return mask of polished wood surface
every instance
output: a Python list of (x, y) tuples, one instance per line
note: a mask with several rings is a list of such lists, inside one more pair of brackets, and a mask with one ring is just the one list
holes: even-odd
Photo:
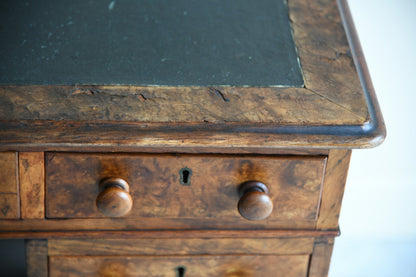
[[(110, 122), (136, 122), (135, 126), (140, 128), (141, 124), (158, 123), (179, 123), (190, 122), (189, 128), (196, 123), (207, 123), (231, 123), (238, 124), (249, 123), (278, 123), (283, 125), (318, 124), (330, 125), (335, 124), (357, 124), (365, 121), (365, 116), (358, 116), (346, 110), (341, 110), (330, 101), (325, 99), (313, 92), (301, 88), (257, 87), (163, 87), (119, 86), (63, 86), (31, 85), (29, 86), (0, 86), (0, 94), (15, 106), (16, 112), (7, 114), (1, 117), (4, 120), (48, 120), (55, 121), (60, 118), (64, 117), (66, 121), (87, 121)], [(49, 107), (45, 110), (45, 103), (39, 100), (47, 101)], [(302, 101), (303, 109), (299, 109), (299, 101)], [(31, 108), (25, 110), (26, 105)], [(257, 112), (256, 107), (261, 107)], [(325, 109), (325, 113), (319, 112)]]
[[(305, 88), (269, 87), (184, 87), (70, 86), (24, 86), (8, 85), (0, 87), (0, 94), (4, 100), (0, 106), (0, 149), (7, 150), (25, 147), (31, 149), (52, 149), (57, 146), (68, 149), (75, 149), (81, 145), (99, 149), (115, 147), (123, 148), (146, 147), (219, 147), (228, 148), (236, 146), (298, 147), (321, 148), (335, 147), (356, 148), (376, 146), (384, 140), (385, 128), (360, 49), (357, 45), (353, 29), (347, 15), (344, 24), (349, 34), (344, 32), (343, 23), (335, 0), (315, 1), (311, 3), (297, 0), (288, 2), (290, 19), (293, 23), (293, 31), (305, 82)], [(350, 53), (347, 37), (354, 47)]]
[(334, 244), (334, 238), (320, 238), (315, 241), (315, 243), (313, 251), (314, 255), (312, 255), (310, 263), (309, 272), (308, 277), (326, 277), (328, 274), (331, 258), (331, 256)]
[(49, 272), (48, 265), (48, 244), (47, 240), (26, 240), (26, 258), (27, 272), (27, 276), (32, 277), (48, 277), (48, 270)]
[(247, 255), (241, 256), (236, 255), (218, 256), (201, 256), (172, 256), (160, 257), (154, 256), (142, 257), (138, 256), (128, 257), (105, 257), (95, 256), (77, 257), (53, 256), (49, 258), (49, 272), (51, 276), (68, 276), (72, 277), (81, 276), (85, 277), (94, 276), (141, 276), (146, 277), (167, 276), (178, 276), (177, 268), (182, 267), (186, 269), (184, 277), (188, 276), (209, 277), (213, 276), (228, 277), (237, 276), (252, 277), (256, 276), (271, 277), (276, 277), (276, 268), (279, 268), (279, 272), (282, 276), (299, 277), (305, 277), (307, 273), (309, 255), (277, 256), (272, 255), (258, 256)]
[(338, 223), (341, 207), (345, 184), (347, 177), (351, 154), (351, 150), (331, 150), (328, 157), (327, 167), (324, 180), (322, 198), (321, 196), (320, 212), (318, 220), (316, 224), (316, 229), (334, 229), (338, 227)]
[(373, 84), (371, 78), (368, 67), (366, 63), (363, 51), (361, 47), (357, 32), (355, 27), (347, 1), (348, 0), (338, 0), (338, 6), (346, 35), (348, 39), (351, 50), (351, 54), (357, 67), (356, 67), (359, 79), (360, 79), (362, 88), (366, 93), (367, 104), (369, 108), (368, 112), (371, 119), (369, 123), (373, 133), (378, 132), (382, 137), (386, 137), (386, 128)]
[(19, 152), (19, 174), (20, 190), (21, 212), (21, 218), (25, 219), (30, 218), (45, 218), (45, 185), (44, 162), (44, 152)]
[[(69, 231), (73, 230), (80, 231), (98, 231), (102, 230), (107, 231), (118, 231), (122, 230), (129, 231), (171, 230), (181, 231), (182, 230), (210, 230), (214, 229), (221, 230), (274, 230), (278, 229), (287, 230), (302, 230), (313, 229), (317, 220), (287, 221), (272, 221), (268, 219), (260, 221), (250, 221), (242, 218), (237, 211), (235, 220), (216, 218), (180, 218), (137, 218), (131, 217), (109, 218), (103, 217), (99, 218), (55, 219), (30, 219), (14, 221), (0, 221), (0, 228), (4, 231), (54, 231)], [(332, 229), (331, 232), (337, 233), (337, 229)]]
[[(352, 148), (374, 147), (383, 141), (386, 130), (345, 0), (302, 1), (294, 0), (287, 2), (305, 87), (165, 86), (160, 87), (104, 85), (61, 86), (51, 85), (0, 85), (0, 177), (4, 182), (0, 182), (0, 238), (33, 238), (27, 241), (28, 276), (116, 276), (120, 274), (135, 276), (251, 276), (322, 277), (327, 276), (335, 236), (339, 235), (338, 222)], [(266, 186), (258, 188), (239, 193), (240, 185), (253, 180)], [(119, 178), (128, 182), (128, 190), (122, 185), (99, 185), (110, 178)], [(112, 210), (121, 203), (122, 212)], [(110, 202), (101, 200), (109, 196)]]
[[(242, 218), (237, 209), (239, 199), (238, 190), (240, 184), (252, 180), (260, 180), (268, 184), (271, 199), (274, 206), (273, 211), (263, 224), (271, 228), (295, 221), (299, 223), (315, 221), (317, 217), (326, 158), (322, 157), (243, 156), (237, 155), (148, 155), (113, 154), (47, 153), (46, 158), (47, 218), (98, 218), (103, 216), (95, 206), (95, 200), (98, 193), (98, 183), (105, 178), (115, 177), (125, 179), (130, 185), (130, 191), (134, 204), (130, 213), (126, 216), (132, 218), (140, 218), (140, 224), (146, 229), (146, 221), (168, 219), (177, 220), (177, 224), (188, 221), (200, 226), (231, 226), (235, 227), (253, 224)], [(181, 171), (186, 167), (192, 172), (187, 185), (181, 184)], [(175, 228), (166, 221), (165, 228)]]
[[(82, 150), (88, 152), (110, 152), (114, 151), (135, 152), (156, 152), (155, 148), (170, 152), (192, 152), (199, 151), (213, 153), (207, 149), (223, 149), (227, 152), (235, 152), (234, 146), (241, 149), (246, 147), (259, 148), (264, 147), (272, 150), (282, 148), (300, 150), (307, 147), (311, 150), (333, 148), (370, 148), (382, 143), (384, 136), (372, 130), (370, 124), (368, 128), (356, 127), (348, 125), (343, 133), (343, 128), (336, 128), (332, 125), (324, 126), (317, 126), (313, 125), (309, 127), (290, 125), (285, 127), (272, 123), (239, 125), (230, 123), (198, 123), (188, 126), (183, 123), (174, 123), (167, 125), (155, 123), (141, 124), (126, 122), (69, 121), (44, 121), (22, 120), (5, 122), (0, 120), (0, 135), (3, 140), (0, 144), (0, 150), (23, 149), (27, 151), (39, 150), (58, 151), (67, 151)], [(22, 125), (26, 126), (25, 136), (20, 133)], [(370, 136), (366, 134), (359, 135), (363, 130), (371, 132)], [(275, 126), (280, 126), (278, 130), (274, 130)], [(261, 124), (262, 129), (258, 129)]]
[(103, 191), (97, 196), (96, 203), (98, 210), (106, 216), (111, 217), (118, 217), (126, 215), (130, 211), (133, 204), (132, 198), (131, 198), (130, 194), (123, 189), (115, 186), (107, 188)]
[(299, 57), (301, 61), (305, 83), (305, 87), (309, 90), (337, 104), (343, 109), (351, 113), (365, 121), (368, 120), (368, 108), (366, 102), (366, 97), (361, 87), (360, 80), (357, 75), (356, 69), (338, 9), (338, 5), (337, 1), (326, 0), (324, 1), (312, 1), (306, 2), (302, 0), (292, 0), (288, 2), (290, 19), (293, 23), (293, 33), (298, 50)]
[(99, 184), (100, 192), (96, 199), (96, 204), (99, 211), (105, 215), (109, 217), (118, 217), (126, 215), (131, 209), (133, 205), (132, 197), (129, 193), (129, 186), (127, 182), (122, 179), (118, 178), (109, 178), (104, 180)]
[[(58, 231), (57, 230), (51, 231), (47, 230), (37, 231), (4, 231), (0, 232), (0, 239), (17, 239), (21, 238), (32, 239), (95, 239), (108, 239), (120, 238), (127, 239), (150, 238), (238, 238), (290, 238), (335, 237), (339, 235), (339, 230), (297, 230), (299, 229), (285, 230), (281, 229), (277, 230), (257, 230), (244, 230), (243, 232), (240, 230), (182, 230), (156, 231), (152, 230), (146, 231), (128, 231), (130, 230), (116, 231), (103, 230), (95, 231), (91, 230), (75, 231), (68, 230)], [(6, 226), (12, 229), (17, 229), (10, 226)], [(28, 223), (34, 223), (32, 221)]]
[[(243, 254), (280, 255), (309, 254), (313, 252), (314, 242), (314, 238), (243, 238), (221, 238), (211, 237), (209, 238), (154, 238), (132, 239), (85, 239), (49, 240), (48, 245), (48, 254), (56, 256), (59, 255), (71, 256), (112, 255), (183, 255), (200, 255), (204, 254), (221, 255)], [(241, 235), (245, 235), (242, 231)]]
[(17, 181), (17, 152), (0, 152), (0, 181), (1, 179), (0, 186), (0, 194), (18, 194)]
[(19, 203), (18, 184), (17, 180), (18, 176), (17, 165), (17, 153), (13, 152), (4, 152), (0, 154), (0, 215), (0, 219), (6, 219), (19, 218), (20, 214)]
[(0, 219), (18, 219), (20, 214), (19, 207), (19, 199), (17, 194), (1, 193), (0, 194)]
[[(175, 274), (170, 271), (163, 271), (166, 263), (179, 262), (184, 262), (169, 269), (203, 267), (205, 274), (205, 267), (208, 263), (213, 271), (212, 276), (228, 276), (218, 269), (229, 269), (231, 265), (244, 270), (237, 272), (249, 274), (248, 276), (276, 276), (277, 269), (286, 276), (326, 276), (333, 244), (333, 238), (317, 237), (303, 238), (269, 238), (239, 239), (235, 238), (219, 239), (210, 237), (209, 239), (194, 238), (172, 239), (97, 239), (68, 239), (27, 241), (27, 251), (31, 253), (32, 258), (28, 260), (28, 266), (32, 271), (32, 276), (102, 276), (110, 269), (114, 269), (111, 274), (140, 274), (141, 270), (150, 268), (143, 263), (156, 263), (161, 271), (157, 272), (146, 272), (155, 276), (165, 276), (160, 273)], [(303, 267), (298, 263), (292, 263), (292, 258), (302, 257)], [(224, 267), (213, 261), (209, 262), (210, 259), (227, 261)], [(125, 271), (132, 263), (143, 267), (136, 270), (135, 267)], [(49, 260), (49, 275), (47, 275), (47, 267)], [(237, 255), (244, 250), (246, 255)], [(299, 275), (299, 271), (302, 267), (303, 274)], [(238, 245), (241, 239), (241, 250)], [(262, 275), (266, 273), (275, 275)], [(262, 267), (258, 263), (262, 261)], [(268, 255), (257, 255), (260, 253)], [(268, 260), (271, 256), (273, 260)]]
[[(114, 261), (119, 264), (118, 270), (109, 272), (116, 274), (127, 267), (131, 258), (140, 265), (137, 254), (151, 259), (155, 258), (158, 269), (170, 260), (165, 257), (180, 257), (176, 255), (185, 255), (189, 261), (197, 261), (197, 256), (202, 255), (208, 259), (212, 259), (216, 257), (239, 257), (242, 253), (244, 258), (251, 253), (257, 257), (270, 257), (262, 255), (278, 255), (282, 257), (305, 255), (307, 259), (305, 268), (310, 271), (311, 276), (325, 276), (327, 271), (332, 250), (332, 246), (325, 237), (337, 235), (337, 231), (321, 231), (311, 232), (307, 230), (298, 230), (290, 231), (278, 230), (262, 231), (258, 230), (187, 232), (179, 229), (175, 231), (154, 231), (125, 233), (128, 228), (143, 228), (142, 221), (122, 219), (89, 218), (91, 219), (68, 219), (64, 220), (42, 219), (27, 219), (13, 223), (0, 221), (0, 229), (4, 230), (53, 230), (48, 233), (36, 232), (50, 239), (46, 250), (38, 251), (37, 258), (35, 254), (30, 254), (39, 261), (58, 261), (55, 268), (50, 262), (48, 267), (49, 275), (42, 276), (60, 276), (54, 274), (61, 274), (65, 275), (69, 272), (78, 272), (76, 276), (88, 275), (95, 276), (102, 275), (103, 271), (96, 271), (98, 266), (110, 264), (111, 269)], [(162, 156), (179, 167), (173, 170), (176, 181), (183, 187), (190, 187), (195, 186), (195, 178), (198, 174), (193, 165), (207, 158), (206, 164), (216, 164), (218, 168), (224, 167), (224, 161), (228, 158), (233, 161), (241, 159), (250, 161), (252, 165), (239, 171), (240, 176), (245, 176), (246, 180), (256, 180), (260, 177), (268, 176), (263, 169), (274, 165), (273, 173), (285, 172), (290, 169), (288, 176), (298, 176), (297, 172), (301, 172), (306, 180), (316, 180), (317, 176), (321, 183), (319, 191), (324, 188), (321, 202), (326, 201), (334, 203), (334, 197), (342, 196), (345, 174), (348, 165), (350, 150), (330, 150), (328, 157), (322, 156), (302, 156), (296, 157), (268, 155), (164, 155), (138, 154), (134, 155), (117, 153), (111, 154), (48, 153), (53, 159), (65, 157), (60, 164), (65, 165), (64, 169), (68, 169), (68, 157), (72, 157), (77, 164), (83, 177), (72, 176), (72, 180), (80, 180), (84, 178), (91, 160), (79, 163), (80, 156), (91, 157), (103, 161), (103, 157), (110, 158), (111, 162), (100, 163), (102, 170), (112, 176), (125, 173), (129, 169), (133, 172), (139, 172), (134, 168), (129, 168), (129, 164), (137, 164), (137, 158), (150, 158), (153, 164)], [(319, 220), (321, 216), (330, 217), (339, 213), (340, 203), (327, 208), (321, 203), (319, 214), (311, 226), (315, 226)], [(164, 221), (154, 217), (144, 228), (164, 228), (169, 220)], [(325, 188), (325, 182), (337, 183), (340, 190), (333, 190), (333, 184), (330, 191), (337, 191), (324, 196)], [(264, 271), (261, 267), (254, 265), (249, 276), (257, 276), (256, 274), (273, 274)], [(205, 225), (196, 219), (192, 223), (196, 227), (208, 229), (210, 225)], [(235, 186), (236, 190), (235, 200), (237, 204), (239, 197), (238, 190), (244, 182), (238, 181)], [(100, 231), (92, 232), (87, 230), (102, 230), (114, 227), (124, 231), (116, 232)], [(178, 228), (187, 224), (186, 220), (178, 224), (174, 221), (170, 221), (172, 225)], [(55, 230), (78, 230), (79, 227), (87, 232), (61, 232)], [(34, 264), (34, 261), (29, 261), (31, 270), (43, 270)], [(215, 226), (220, 229), (227, 225), (222, 224), (222, 217)], [(184, 158), (186, 163), (177, 165), (176, 159)], [(294, 163), (296, 169), (301, 164), (298, 171), (287, 165), (288, 162)], [(288, 276), (297, 276), (298, 272), (287, 271)], [(100, 182), (96, 181), (96, 193), (100, 192)], [(87, 266), (87, 272), (80, 269), (79, 264)], [(230, 175), (215, 169), (217, 175)], [(318, 173), (312, 173), (311, 169), (316, 168), (321, 168)], [(207, 167), (202, 162), (201, 167), (206, 172)], [(186, 269), (193, 268), (193, 264), (187, 264)], [(53, 172), (46, 167), (46, 175)], [(66, 240), (52, 238), (63, 238), (62, 234), (66, 234)], [(183, 175), (183, 171), (189, 171), (187, 177)], [(285, 222), (283, 226), (290, 226), (291, 222)], [(268, 184), (262, 191), (270, 190)], [(132, 159), (130, 163), (120, 161)], [(102, 176), (96, 180), (107, 180)], [(251, 228), (243, 223), (241, 227)], [(102, 185), (102, 190), (110, 186)], [(293, 181), (298, 178), (286, 178)], [(24, 237), (30, 237), (29, 231)], [(157, 164), (159, 169), (168, 174)], [(138, 167), (144, 168), (141, 162)], [(131, 274), (137, 269), (131, 269)], [(328, 175), (328, 171), (335, 173)], [(88, 237), (95, 239), (88, 241)], [(187, 161), (192, 161), (191, 166)], [(59, 268), (65, 271), (60, 272)], [(301, 276), (306, 276), (306, 272)]]
[(241, 215), (245, 218), (249, 220), (261, 220), (267, 218), (271, 213), (273, 209), (273, 203), (268, 194), (269, 192), (266, 185), (260, 182), (256, 181), (248, 181), (240, 185), (239, 192), (240, 198), (238, 202), (238, 210)]

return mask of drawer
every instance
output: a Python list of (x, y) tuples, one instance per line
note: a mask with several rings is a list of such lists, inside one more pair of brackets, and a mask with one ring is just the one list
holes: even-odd
[(145, 257), (141, 256), (120, 257), (112, 256), (86, 256), (82, 257), (60, 256), (53, 256), (49, 258), (49, 276), (53, 277), (58, 276), (68, 276), (72, 277), (81, 276), (117, 276), (152, 277), (150, 276), (183, 277), (190, 276), (194, 277), (217, 276), (221, 277), (242, 276), (247, 277), (252, 276), (273, 277), (277, 276), (294, 277), (303, 277), (307, 276), (307, 272), (309, 260), (309, 255), (278, 256), (272, 255), (253, 255), (235, 256), (231, 255), (221, 256), (214, 256), (202, 255), (200, 256), (168, 256), (164, 257), (152, 256)]
[[(130, 210), (120, 217), (129, 224), (123, 225), (123, 229), (193, 227), (235, 228), (256, 225), (266, 228), (287, 227), (312, 227), (317, 218), (326, 161), (325, 156), (307, 157), (274, 156), (208, 155), (98, 154), (61, 153), (46, 153), (46, 209), (48, 218), (100, 218), (117, 217), (97, 208), (97, 198), (103, 190), (102, 183), (115, 178), (124, 180), (128, 187), (128, 192), (115, 196), (132, 205)], [(262, 182), (266, 187), (267, 193), (258, 193), (262, 197), (254, 199), (253, 209), (262, 209), (271, 203), (272, 207), (270, 215), (263, 220), (248, 220), (241, 215), (237, 206), (242, 200), (241, 184), (253, 181)], [(250, 212), (251, 207), (250, 196), (244, 204)], [(265, 194), (267, 204), (262, 203)]]
[(152, 238), (130, 239), (96, 239), (90, 240), (80, 239), (48, 240), (47, 249), (50, 276), (173, 276), (276, 276), (277, 271), (283, 276), (289, 277), (296, 276), (305, 277), (310, 257), (313, 251), (314, 238), (246, 238), (178, 238), (158, 239)]
[(242, 230), (237, 237), (222, 237), (212, 236), (201, 238), (193, 238), (179, 232), (174, 236), (163, 238), (155, 236), (133, 238), (89, 239), (53, 239), (40, 241), (28, 240), (26, 244), (26, 252), (33, 256), (28, 261), (28, 267), (35, 276), (163, 276), (177, 277), (182, 276), (265, 276), (306, 277), (309, 270), (313, 276), (324, 276), (314, 271), (314, 267), (323, 265), (321, 258), (323, 254), (328, 254), (319, 249), (330, 243), (331, 251), (333, 242), (323, 238), (311, 237), (248, 238), (243, 235), (248, 233)]

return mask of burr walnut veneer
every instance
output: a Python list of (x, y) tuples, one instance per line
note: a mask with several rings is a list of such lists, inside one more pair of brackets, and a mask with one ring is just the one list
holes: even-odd
[[(172, 2), (140, 0), (123, 2), (47, 1), (51, 6), (15, 1), (6, 5), (0, 35), (3, 41), (0, 87), (0, 239), (26, 239), (27, 273), (31, 276), (254, 276), (316, 277), (327, 276), (334, 239), (339, 234), (338, 219), (352, 148), (375, 147), (386, 137), (384, 124), (346, 3), (342, 0), (320, 0), (200, 1), (181, 0)], [(22, 15), (22, 21), (13, 19), (14, 14)]]

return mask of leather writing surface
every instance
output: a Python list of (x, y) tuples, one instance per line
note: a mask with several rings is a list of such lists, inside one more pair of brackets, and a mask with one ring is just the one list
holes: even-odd
[(195, 85), (202, 86), (217, 85), (258, 86), (303, 86), (303, 81), (290, 28), (287, 7), (283, 0), (212, 0), (208, 1), (186, 0), (121, 0), (117, 1), (53, 0), (8, 0), (0, 2), (0, 84), (113, 84), (136, 85)]

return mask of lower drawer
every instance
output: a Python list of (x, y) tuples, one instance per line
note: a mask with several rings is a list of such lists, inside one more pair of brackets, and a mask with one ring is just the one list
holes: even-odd
[(202, 277), (223, 276), (242, 276), (246, 277), (251, 276), (273, 277), (277, 276), (294, 277), (305, 277), (307, 274), (309, 259), (309, 255), (278, 256), (272, 255), (250, 255), (238, 256), (234, 255), (214, 256), (203, 255), (201, 256), (132, 256), (128, 257), (112, 256), (108, 257), (96, 256), (72, 257), (64, 256), (50, 257), (49, 262), (49, 268), (50, 276), (126, 276), (145, 277), (158, 276), (175, 277), (198, 276)]
[(235, 276), (246, 277), (250, 276), (319, 277), (327, 276), (334, 238), (328, 237), (280, 237), (276, 238), (266, 237), (250, 238), (242, 236), (247, 232), (241, 232), (236, 238), (223, 232), (221, 237), (206, 233), (186, 238), (186, 234), (171, 234), (167, 237), (158, 235), (140, 238), (118, 239), (69, 239), (27, 240), (26, 245), (26, 252), (29, 277), (80, 276), (166, 276), (170, 277), (193, 276)]

